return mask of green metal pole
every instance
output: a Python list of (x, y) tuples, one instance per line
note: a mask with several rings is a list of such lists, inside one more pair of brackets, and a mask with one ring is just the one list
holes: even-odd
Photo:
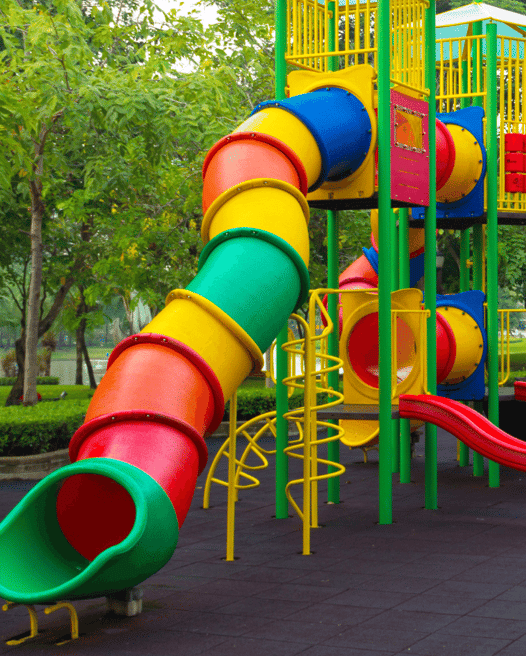
[[(282, 417), (288, 410), (288, 400), (287, 387), (281, 382), (288, 374), (287, 360), (288, 356), (281, 347), (288, 340), (288, 328), (286, 324), (278, 334), (276, 349), (276, 410), (277, 414), (276, 425), (276, 472), (275, 476), (276, 496), (275, 502), (276, 518), (288, 518), (288, 502), (285, 492), (285, 487), (288, 481), (288, 458), (284, 451), (288, 444), (288, 422)], [(276, 0), (275, 11), (275, 97), (279, 100), (285, 98), (286, 76), (286, 64), (285, 60), (287, 27), (287, 7), (286, 0)]]
[[(470, 256), (470, 231), (469, 228), (461, 231), (460, 240), (460, 276), (459, 287), (461, 292), (470, 290), (470, 279), (468, 263)], [(459, 466), (464, 467), (469, 466), (469, 448), (463, 442), (459, 441)]]
[(390, 26), (391, 16), (389, 0), (382, 0), (378, 5), (377, 21), (378, 51), (378, 152), (379, 158), (378, 171), (379, 249), (379, 273), (378, 292), (379, 314), (379, 511), (379, 524), (392, 524), (392, 473), (391, 462), (392, 430), (391, 407), (391, 285), (392, 249), (390, 223), (391, 219), (390, 141)]
[[(328, 264), (327, 277), (328, 288), (337, 289), (339, 285), (339, 220), (338, 211), (328, 210), (327, 217), (327, 260)], [(328, 351), (329, 355), (339, 356), (339, 318), (338, 295), (330, 294), (328, 300), (328, 312), (334, 327), (328, 339)], [(340, 476), (328, 479), (328, 503), (340, 503)], [(330, 2), (327, 7), (333, 14), (333, 18), (329, 22), (328, 38), (330, 51), (334, 51), (336, 42), (335, 9), (335, 2)], [(339, 440), (328, 443), (328, 460), (339, 463)], [(329, 372), (328, 379), (329, 386), (337, 391), (339, 387), (339, 371)], [(331, 72), (337, 70), (338, 62), (338, 57), (329, 57), (328, 67)], [(337, 435), (337, 429), (328, 429), (328, 437)], [(329, 467), (328, 472), (335, 472), (335, 467)], [(331, 423), (337, 425), (339, 421), (335, 420)]]
[[(473, 231), (473, 283), (475, 289), (482, 290), (483, 286), (484, 269), (483, 260), (484, 241), (483, 236), (483, 226), (479, 224), (474, 226)], [(473, 90), (476, 91), (479, 87), (482, 91), (483, 75), (482, 48), (477, 50), (474, 46), (473, 53)], [(474, 451), (473, 458), (473, 476), (483, 476), (484, 470), (484, 458), (479, 454)], [(483, 27), (482, 22), (475, 22), (472, 29), (474, 37), (482, 35)], [(473, 99), (473, 105), (483, 107), (483, 98), (479, 96)], [(482, 401), (475, 401), (474, 406), (477, 411), (483, 412), (483, 405)]]
[[(491, 422), (498, 426), (499, 418), (498, 358), (498, 199), (498, 189), (497, 185), (498, 169), (497, 120), (498, 107), (497, 102), (497, 38), (496, 23), (486, 25), (486, 55), (487, 77), (486, 118), (487, 172), (487, 322), (488, 344), (488, 416)], [(488, 464), (489, 476), (489, 487), (499, 487), (500, 479), (500, 469), (498, 463), (490, 460)]]
[[(484, 80), (483, 71), (482, 46), (477, 50), (476, 44), (474, 47), (473, 58), (474, 58), (472, 70), (473, 70), (473, 91), (482, 91), (483, 81)], [(472, 30), (473, 36), (481, 36), (483, 33), (483, 25), (482, 21), (473, 23)], [(483, 107), (483, 100), (482, 96), (478, 96), (473, 99), (473, 105)]]
[[(399, 208), (399, 284), (401, 289), (409, 288), (410, 284), (409, 222), (408, 221), (408, 210), (405, 208)], [(405, 484), (410, 483), (411, 469), (411, 452), (410, 419), (400, 419), (400, 483)]]
[[(332, 289), (338, 289), (338, 266), (339, 262), (338, 253), (338, 240), (339, 232), (338, 211), (329, 210), (327, 215), (328, 249), (328, 287)], [(338, 294), (329, 294), (328, 301), (328, 312), (333, 324), (333, 331), (328, 338), (328, 355), (339, 355), (339, 319)], [(339, 476), (328, 479), (328, 503), (340, 503), (340, 493)], [(328, 460), (339, 463), (339, 440), (328, 443)], [(339, 387), (339, 370), (329, 372), (328, 377), (329, 387), (337, 391)], [(328, 429), (328, 436), (335, 436), (339, 430), (335, 429)], [(329, 467), (329, 472), (335, 471), (335, 467)], [(333, 423), (337, 425), (338, 421), (334, 419)]]
[[(393, 259), (391, 289), (396, 290), (400, 289), (399, 282), (399, 232), (397, 227), (396, 214), (391, 209), (391, 240), (393, 255)], [(392, 421), (392, 445), (391, 449), (392, 455), (392, 472), (396, 473), (400, 471), (400, 420), (396, 419)]]
[[(483, 226), (478, 224), (473, 227), (473, 283), (474, 289), (483, 290), (483, 255), (484, 245)], [(473, 475), (480, 478), (484, 473), (484, 459), (482, 455), (474, 451), (473, 454)], [(483, 412), (483, 401), (474, 401), (474, 408), (479, 412)]]
[[(459, 289), (461, 292), (470, 290), (470, 280), (468, 262), (470, 255), (470, 231), (468, 227), (467, 229), (461, 231), (460, 246), (460, 272)], [(462, 441), (458, 440), (459, 450), (459, 466), (464, 467), (469, 465), (469, 448)], [(461, 61), (462, 76), (461, 89), (462, 93), (467, 93), (468, 89), (468, 73), (467, 60)], [(469, 106), (469, 99), (464, 97), (460, 101), (460, 107), (465, 108)]]
[[(430, 393), (436, 394), (436, 246), (436, 128), (435, 124), (436, 114), (435, 85), (435, 45), (436, 41), (435, 26), (435, 17), (436, 11), (435, 0), (431, 0), (426, 11), (426, 85), (430, 91), (429, 100), (429, 169), (430, 173), (429, 188), (429, 205), (425, 212), (425, 306), (430, 312), (427, 328), (427, 385)], [(437, 429), (435, 425), (427, 423), (425, 429), (425, 509), (437, 509), (438, 505), (437, 474)]]

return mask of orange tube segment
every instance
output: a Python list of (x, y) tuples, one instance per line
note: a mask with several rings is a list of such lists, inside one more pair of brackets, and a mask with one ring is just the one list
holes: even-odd
[(306, 196), (308, 188), (305, 168), (293, 150), (284, 143), (268, 135), (251, 132), (233, 134), (223, 138), (210, 150), (205, 159), (203, 166), (203, 213), (205, 214), (212, 202), (225, 191), (241, 183), (256, 178), (270, 178), (284, 181), (298, 189)]
[(209, 384), (197, 366), (187, 359), (185, 355), (163, 345), (160, 336), (158, 344), (146, 341), (146, 335), (141, 335), (142, 339), (135, 345), (121, 351), (109, 364), (108, 370), (96, 390), (87, 412), (86, 422), (99, 416), (118, 412), (139, 410), (173, 416), (189, 424), (202, 436), (213, 421), (215, 409), (214, 394)]
[(270, 107), (263, 109), (252, 115), (237, 128), (233, 133), (246, 132), (257, 132), (269, 135), (278, 139), (288, 145), (296, 154), (299, 159), (304, 165), (308, 181), (309, 188), (318, 180), (321, 173), (322, 162), (321, 155), (316, 140), (309, 130), (300, 120), (290, 113), (280, 108)]

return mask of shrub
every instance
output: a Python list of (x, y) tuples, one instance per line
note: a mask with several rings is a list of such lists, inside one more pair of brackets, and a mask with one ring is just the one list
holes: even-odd
[(43, 376), (48, 376), (49, 374), (51, 362), (51, 356), (52, 352), (47, 349), (42, 349), (37, 352), (37, 359), (38, 373)]
[(15, 350), (9, 350), (2, 359), (1, 363), (4, 374), (8, 377), (17, 377), (18, 368), (16, 360), (16, 355)]
[(12, 406), (0, 409), (0, 456), (20, 456), (44, 453), (67, 447), (74, 432), (82, 425), (89, 401), (85, 400), (73, 400), (54, 403), (40, 403), (34, 406), (27, 407), (21, 406)]

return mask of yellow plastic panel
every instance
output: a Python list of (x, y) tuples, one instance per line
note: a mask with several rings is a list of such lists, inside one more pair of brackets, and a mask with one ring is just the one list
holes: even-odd
[[(397, 343), (397, 358), (400, 368), (396, 373), (396, 384), (393, 391), (393, 403), (397, 402), (398, 396), (403, 393), (418, 394), (423, 392), (425, 385), (420, 356), (422, 347), (421, 324), (421, 312), (422, 294), (419, 289), (406, 289), (392, 292), (392, 310), (410, 310), (399, 315), (397, 325), (400, 338)], [(344, 363), (344, 402), (355, 404), (377, 404), (379, 395), (378, 388), (365, 382), (354, 369), (348, 353), (348, 341), (357, 324), (368, 315), (378, 313), (378, 298), (375, 292), (358, 290), (342, 294), (343, 326), (340, 341), (340, 356)], [(373, 335), (371, 341), (373, 345), (376, 338), (376, 354), (377, 352), (377, 336)]]
[(374, 159), (377, 142), (377, 121), (374, 109), (374, 88), (375, 71), (371, 66), (364, 64), (343, 71), (318, 73), (307, 71), (294, 71), (288, 75), (288, 86), (290, 97), (327, 87), (335, 87), (347, 90), (359, 99), (366, 109), (371, 123), (371, 144), (364, 162), (352, 175), (338, 182), (326, 182), (318, 189), (307, 196), (307, 200), (339, 200), (355, 198), (368, 198), (374, 194), (374, 177), (375, 163)]
[(351, 447), (357, 447), (365, 445), (377, 444), (379, 433), (379, 422), (375, 420), (340, 420), (339, 425), (345, 430), (345, 434), (340, 438), (341, 442), (347, 446)]

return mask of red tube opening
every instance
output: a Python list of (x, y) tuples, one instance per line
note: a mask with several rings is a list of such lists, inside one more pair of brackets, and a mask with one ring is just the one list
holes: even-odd
[(136, 515), (135, 505), (130, 495), (120, 484), (105, 476), (97, 474), (76, 474), (64, 480), (58, 493), (56, 507), (58, 522), (67, 540), (79, 553), (90, 561), (103, 551), (125, 539), (133, 528)]
[[(359, 320), (353, 328), (349, 336), (348, 345), (348, 353), (351, 366), (358, 377), (369, 386), (378, 388), (379, 361), (378, 342), (378, 313), (371, 313)], [(414, 365), (416, 353), (416, 344), (412, 331), (406, 322), (397, 317), (397, 378), (398, 382), (405, 380), (410, 373)]]
[(453, 139), (446, 125), (436, 118), (436, 186), (437, 190), (442, 188), (450, 176), (454, 166), (455, 160), (455, 147)]

